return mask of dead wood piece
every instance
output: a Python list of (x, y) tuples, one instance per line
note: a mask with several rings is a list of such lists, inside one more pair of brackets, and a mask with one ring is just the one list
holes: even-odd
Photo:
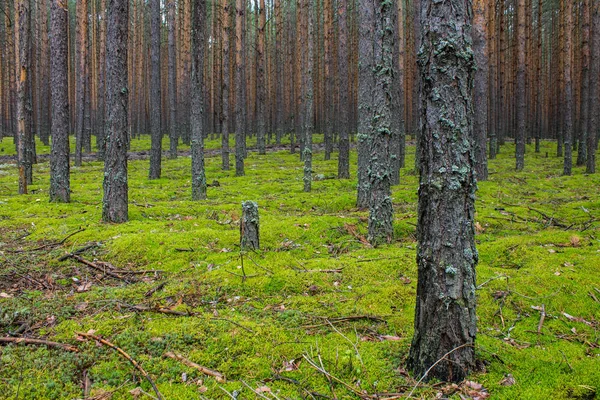
[(95, 263), (85, 259), (78, 255), (74, 254), (70, 254), (69, 257), (74, 259), (89, 267), (109, 276), (123, 281), (127, 283), (132, 283), (136, 281), (135, 279), (129, 277), (125, 277), (105, 268), (103, 268)]
[(191, 368), (193, 368), (201, 372), (206, 375), (214, 377), (217, 382), (222, 383), (226, 383), (226, 377), (221, 373), (202, 366), (191, 361), (187, 359), (181, 355), (173, 352), (166, 352), (165, 356), (176, 360)]
[(96, 242), (98, 243), (93, 243), (78, 249), (77, 249), (70, 253), (68, 253), (58, 258), (58, 261), (63, 261), (71, 257), (72, 253), (78, 255), (84, 252), (89, 250), (100, 246), (100, 242)]
[(540, 312), (540, 318), (537, 329), (537, 333), (540, 334), (542, 333), (542, 329), (546, 315), (545, 309), (545, 305), (543, 303)]
[(66, 344), (39, 339), (26, 338), (16, 337), (4, 337), (0, 339), (0, 343), (13, 343), (17, 344), (22, 343), (28, 345), (45, 345), (45, 346), (57, 348), (73, 352), (78, 352), (79, 350), (77, 347)]
[(166, 286), (167, 282), (162, 282), (157, 286), (147, 291), (144, 295), (146, 297), (150, 297), (155, 293), (160, 290), (161, 290)]
[(153, 312), (166, 314), (180, 316), (191, 316), (195, 315), (195, 313), (179, 311), (173, 310), (168, 308), (160, 307), (151, 307), (139, 305), (132, 305), (120, 303), (125, 307), (138, 312)]
[(140, 366), (138, 362), (122, 349), (107, 340), (100, 337), (96, 335), (89, 333), (76, 332), (77, 335), (85, 338), (92, 339), (111, 348), (116, 351), (124, 358), (130, 362), (145, 378), (151, 385), (159, 400), (163, 400), (164, 399), (153, 381), (148, 373)]
[(338, 268), (340, 269), (307, 269), (303, 270), (297, 269), (298, 272), (307, 273), (341, 273), (343, 272), (343, 268)]
[(60, 246), (66, 242), (66, 240), (78, 233), (79, 233), (85, 230), (86, 229), (81, 228), (74, 232), (73, 232), (65, 237), (61, 240), (57, 242), (54, 242), (39, 246), (35, 248), (30, 249), (14, 250), (7, 250), (8, 253), (22, 253), (32, 251), (38, 251), (46, 249), (50, 247)]
[(355, 225), (349, 224), (344, 224), (344, 229), (345, 229), (347, 233), (351, 235), (357, 239), (364, 245), (367, 247), (371, 248), (372, 246), (369, 242), (364, 236), (359, 234)]

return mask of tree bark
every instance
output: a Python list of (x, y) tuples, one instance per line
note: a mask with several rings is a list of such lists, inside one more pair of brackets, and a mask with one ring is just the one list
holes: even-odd
[(177, 158), (177, 151), (178, 139), (177, 130), (178, 132), (177, 107), (176, 66), (175, 20), (176, 8), (175, 0), (169, 0), (168, 6), (168, 59), (169, 99), (170, 123), (170, 128), (169, 132), (170, 140), (170, 158)]
[(517, 112), (516, 116), (517, 122), (517, 129), (515, 133), (516, 151), (516, 170), (519, 171), (523, 170), (524, 166), (526, 123), (525, 66), (526, 60), (525, 58), (526, 54), (525, 25), (526, 21), (525, 6), (525, 0), (518, 0), (517, 9), (517, 19), (518, 19), (516, 36), (517, 44), (517, 82), (516, 93), (517, 97), (516, 102)]
[(348, 50), (349, 32), (347, 24), (347, 17), (348, 11), (347, 0), (338, 0), (338, 21), (339, 37), (338, 41), (339, 45), (338, 55), (339, 59), (338, 64), (339, 71), (338, 75), (339, 79), (339, 124), (338, 124), (339, 138), (338, 179), (350, 179), (349, 166), (349, 101), (348, 97), (349, 89), (349, 84), (348, 80), (349, 72), (348, 64), (349, 60), (348, 55)]
[(67, 41), (68, 7), (67, 0), (51, 0), (51, 49), (51, 68), (50, 72), (52, 109), (51, 127), (52, 145), (50, 164), (50, 202), (70, 203), (69, 124), (68, 79), (68, 48)]
[(249, 249), (256, 250), (260, 248), (259, 241), (259, 216), (257, 203), (250, 201), (244, 201), (242, 204), (242, 216), (240, 226), (240, 246), (242, 250)]
[(310, 192), (312, 181), (312, 139), (314, 128), (314, 85), (313, 76), (315, 65), (314, 45), (315, 15), (315, 5), (313, 0), (302, 0), (305, 11), (305, 15), (307, 18), (307, 62), (304, 67), (304, 92), (305, 96), (304, 101), (304, 139), (303, 143), (304, 173), (303, 179), (304, 187), (304, 192)]
[(483, 181), (487, 180), (488, 176), (487, 159), (487, 138), (488, 116), (488, 64), (487, 49), (486, 26), (486, 15), (487, 13), (485, 0), (473, 0), (473, 10), (474, 14), (473, 27), (473, 47), (476, 65), (477, 66), (474, 79), (474, 113), (475, 163), (478, 180)]
[(194, 0), (192, 20), (192, 76), (191, 89), (192, 93), (191, 106), (191, 145), (192, 167), (192, 200), (204, 200), (207, 196), (206, 190), (207, 186), (206, 181), (204, 155), (204, 136), (205, 132), (204, 125), (204, 81), (203, 77), (204, 65), (205, 38), (206, 24), (206, 0)]
[(151, 140), (149, 179), (158, 179), (161, 175), (162, 134), (161, 127), (161, 93), (160, 42), (160, 28), (161, 24), (160, 5), (160, 0), (150, 0), (150, 18), (151, 40), (150, 49), (151, 57), (150, 80), (150, 98)]
[(583, 9), (582, 22), (581, 77), (581, 90), (580, 103), (581, 111), (580, 124), (581, 128), (579, 138), (579, 142), (577, 158), (577, 166), (581, 166), (586, 165), (587, 157), (587, 145), (586, 145), (589, 127), (589, 113), (590, 109), (588, 105), (592, 100), (590, 97), (590, 48), (589, 44), (590, 38), (590, 24), (591, 20), (590, 7), (590, 0), (584, 0), (582, 5)]
[(600, 76), (600, 2), (594, 1), (592, 13), (592, 36), (590, 76), (590, 90), (589, 117), (590, 115), (587, 142), (587, 151), (588, 155), (587, 159), (586, 168), (587, 173), (596, 173), (596, 155), (598, 143), (598, 138), (600, 134), (600, 88), (599, 84)]
[(86, 70), (87, 40), (88, 36), (87, 32), (88, 24), (87, 12), (88, 4), (88, 0), (82, 0), (77, 2), (76, 6), (77, 16), (77, 27), (76, 32), (77, 36), (76, 51), (76, 108), (75, 137), (76, 141), (75, 158), (75, 166), (81, 166), (82, 162), (82, 156), (84, 140), (84, 123), (85, 101)]
[(236, 97), (235, 101), (236, 109), (236, 125), (235, 156), (236, 176), (245, 176), (244, 168), (245, 148), (245, 112), (246, 104), (244, 94), (245, 81), (243, 72), (244, 68), (244, 59), (243, 55), (244, 39), (243, 23), (245, 16), (245, 4), (243, 0), (236, 0), (236, 55), (235, 59), (236, 71), (235, 75), (236, 89)]
[(30, 23), (31, 16), (30, 9), (30, 0), (18, 0), (15, 15), (15, 43), (17, 59), (16, 60), (18, 80), (17, 83), (17, 115), (18, 137), (17, 150), (19, 173), (19, 194), (27, 194), (27, 186), (32, 183), (33, 150), (31, 147), (32, 138), (31, 123), (32, 112), (29, 91), (31, 83), (31, 69), (30, 56), (31, 52)]
[(230, 169), (229, 150), (230, 112), (230, 90), (231, 86), (230, 79), (230, 56), (229, 52), (230, 34), (230, 13), (229, 0), (223, 0), (222, 29), (223, 55), (222, 53), (223, 65), (222, 69), (223, 73), (222, 94), (222, 131), (221, 142), (222, 169), (226, 171)]
[(422, 50), (419, 54), (419, 65), (421, 76), (421, 97), (420, 179), (417, 234), (418, 242), (417, 256), (418, 274), (415, 331), (408, 359), (409, 367), (417, 377), (428, 371), (428, 378), (459, 382), (475, 367), (474, 343), (476, 334), (475, 293), (475, 267), (478, 258), (474, 238), (474, 204), (476, 185), (474, 165), (472, 84), (474, 75), (474, 61), (471, 46), (471, 2), (467, 0), (422, 0), (421, 5), (422, 18), (421, 23)]
[(565, 98), (564, 119), (564, 164), (563, 175), (571, 175), (572, 171), (572, 144), (574, 133), (573, 112), (574, 102), (572, 74), (573, 39), (572, 35), (573, 15), (573, 4), (571, 0), (560, 0), (565, 2), (565, 32), (564, 65)]
[(107, 0), (107, 39), (106, 62), (106, 81), (107, 85), (106, 100), (107, 111), (106, 150), (104, 172), (103, 221), (117, 223), (128, 221), (128, 188), (127, 165), (128, 133), (128, 72), (127, 68), (129, 11), (129, 0)]
[(265, 141), (267, 117), (266, 112), (266, 100), (267, 88), (265, 76), (265, 39), (266, 17), (265, 0), (260, 0), (259, 14), (259, 18), (257, 30), (258, 35), (257, 58), (257, 100), (256, 104), (257, 108), (257, 145), (259, 154), (266, 154)]

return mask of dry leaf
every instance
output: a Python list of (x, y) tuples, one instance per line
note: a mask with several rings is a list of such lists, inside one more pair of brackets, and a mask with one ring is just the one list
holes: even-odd
[(573, 236), (570, 238), (570, 242), (573, 247), (579, 247), (580, 245), (580, 238), (577, 236)]
[(14, 297), (4, 292), (0, 292), (0, 298), (11, 298)]
[(92, 286), (92, 282), (87, 282), (83, 284), (78, 286), (77, 285), (76, 291), (81, 293), (82, 292), (86, 292), (90, 290)]
[(270, 388), (266, 386), (261, 386), (254, 390), (257, 392), (260, 393), (270, 393), (272, 392)]
[(511, 386), (517, 383), (514, 377), (510, 374), (506, 374), (504, 378), (499, 382), (500, 385), (505, 386)]

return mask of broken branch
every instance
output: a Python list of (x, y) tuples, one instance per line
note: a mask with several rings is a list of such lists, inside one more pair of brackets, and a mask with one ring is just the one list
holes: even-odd
[(191, 361), (187, 359), (181, 355), (173, 352), (166, 352), (165, 356), (176, 360), (191, 368), (195, 369), (206, 375), (214, 377), (217, 382), (222, 383), (226, 383), (226, 377), (222, 374), (218, 372), (202, 366)]

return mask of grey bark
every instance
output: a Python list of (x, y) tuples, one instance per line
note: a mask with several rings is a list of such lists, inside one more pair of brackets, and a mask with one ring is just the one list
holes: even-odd
[(338, 126), (339, 134), (339, 138), (338, 179), (350, 179), (349, 166), (349, 131), (350, 127), (349, 120), (349, 80), (348, 54), (349, 32), (347, 21), (348, 8), (347, 4), (347, 0), (338, 0), (338, 12), (339, 46), (338, 55), (339, 59), (338, 63), (339, 91), (339, 122)]
[(256, 250), (260, 248), (259, 243), (259, 216), (257, 203), (252, 201), (244, 201), (242, 204), (242, 215), (240, 227), (240, 246), (242, 250), (248, 249), (252, 249)]
[(304, 71), (303, 75), (304, 85), (304, 136), (303, 144), (304, 172), (303, 180), (304, 186), (304, 192), (310, 192), (312, 180), (312, 139), (314, 127), (313, 123), (314, 111), (314, 102), (313, 95), (314, 91), (313, 84), (313, 75), (315, 63), (314, 53), (315, 6), (312, 0), (302, 0), (305, 10), (305, 14), (308, 19), (307, 24), (307, 62), (304, 66)]
[(394, 103), (397, 98), (397, 89), (394, 84), (394, 59), (398, 53), (394, 51), (395, 41), (397, 5), (395, 1), (385, 0), (366, 0), (361, 7), (361, 12), (364, 8), (372, 7), (374, 29), (371, 38), (373, 48), (370, 72), (373, 76), (372, 97), (369, 118), (371, 122), (371, 128), (369, 132), (369, 160), (368, 164), (369, 198), (368, 240), (371, 244), (376, 245), (383, 242), (391, 242), (393, 235), (393, 211), (390, 186), (393, 171), (392, 162), (392, 151), (391, 140), (396, 139), (393, 129), (399, 129), (393, 120), (399, 116), (392, 114), (397, 111)]
[(265, 39), (266, 17), (265, 0), (260, 0), (259, 17), (259, 24), (257, 28), (258, 40), (257, 55), (257, 97), (256, 101), (257, 111), (257, 145), (259, 154), (266, 154), (265, 141), (267, 117), (266, 110), (266, 96), (267, 88), (265, 76), (265, 61), (266, 57), (265, 52)]
[(206, 0), (194, 0), (193, 6), (192, 23), (192, 47), (191, 54), (192, 58), (191, 107), (191, 145), (192, 167), (192, 200), (204, 200), (207, 196), (206, 192), (207, 186), (205, 173), (204, 150), (204, 81), (203, 77), (204, 65), (205, 36), (206, 26)]
[(600, 2), (595, 1), (593, 7), (591, 21), (592, 19), (592, 34), (591, 39), (592, 43), (591, 50), (590, 81), (590, 101), (589, 106), (590, 110), (589, 115), (590, 116), (587, 143), (588, 154), (586, 168), (586, 173), (595, 173), (596, 167), (596, 161), (597, 143), (600, 132), (600, 88), (599, 84), (600, 76)]
[(75, 155), (75, 166), (81, 166), (84, 140), (84, 123), (85, 101), (86, 69), (87, 28), (87, 8), (88, 0), (81, 0), (76, 3), (76, 7), (77, 17), (75, 54), (76, 58), (76, 89), (75, 110), (76, 114), (75, 129), (75, 138), (76, 142)]
[(170, 139), (170, 158), (177, 158), (178, 133), (177, 130), (178, 125), (177, 114), (177, 101), (176, 74), (175, 21), (176, 5), (175, 0), (169, 0), (168, 6), (168, 67), (169, 91), (170, 125), (169, 135)]
[(106, 149), (104, 171), (103, 221), (107, 222), (120, 223), (128, 220), (128, 188), (127, 165), (128, 131), (128, 68), (127, 70), (129, 0), (107, 0), (107, 39), (106, 62), (106, 82), (107, 86), (106, 97), (107, 120), (106, 133)]
[(472, 88), (474, 73), (474, 61), (471, 46), (471, 0), (422, 0), (422, 50), (419, 56), (419, 67), (421, 78), (421, 98), (420, 179), (417, 234), (418, 244), (417, 254), (418, 272), (415, 330), (407, 364), (417, 377), (428, 371), (427, 377), (456, 382), (461, 381), (475, 366), (474, 342), (476, 334), (475, 293), (475, 267), (478, 258), (474, 238), (474, 205), (476, 186), (474, 165)]
[(29, 91), (31, 83), (31, 68), (30, 55), (31, 51), (30, 24), (31, 17), (30, 0), (18, 0), (15, 15), (15, 45), (17, 56), (17, 142), (17, 152), (19, 172), (19, 194), (27, 194), (27, 185), (32, 184), (32, 167), (34, 156), (32, 145), (33, 139), (31, 128), (32, 108), (29, 95)]
[(59, 202), (68, 203), (70, 199), (69, 128), (68, 79), (68, 27), (68, 9), (67, 0), (51, 0), (50, 50), (51, 56), (51, 70), (50, 70), (52, 111), (51, 126), (52, 144), (50, 164), (50, 188), (49, 193), (51, 202)]
[(572, 157), (574, 129), (573, 115), (574, 99), (572, 76), (572, 67), (573, 38), (572, 29), (573, 17), (572, 12), (573, 8), (573, 4), (571, 0), (561, 0), (565, 2), (565, 23), (564, 74), (565, 89), (564, 120), (564, 164), (563, 175), (571, 175), (572, 171)]
[(486, 8), (484, 0), (474, 0), (473, 48), (475, 57), (476, 69), (474, 80), (474, 112), (475, 158), (475, 165), (478, 181), (484, 181), (488, 179), (487, 153), (488, 104), (489, 95), (488, 86), (488, 74), (489, 72), (488, 65), (486, 29)]
[(583, 9), (582, 17), (582, 27), (581, 31), (582, 39), (581, 62), (581, 78), (580, 105), (581, 111), (580, 120), (579, 144), (576, 165), (581, 166), (586, 165), (587, 159), (587, 140), (589, 125), (589, 112), (590, 110), (588, 105), (591, 101), (590, 97), (590, 48), (589, 44), (590, 36), (590, 0), (584, 0), (582, 5)]
[(516, 92), (517, 100), (516, 107), (517, 131), (515, 132), (516, 150), (516, 170), (519, 171), (523, 170), (524, 166), (525, 142), (526, 130), (526, 115), (525, 76), (526, 48), (525, 31), (526, 27), (525, 0), (518, 0), (517, 11), (517, 47), (517, 59)]
[(243, 71), (244, 71), (243, 55), (244, 39), (243, 23), (245, 16), (245, 4), (243, 0), (236, 0), (236, 58), (235, 78), (236, 86), (235, 112), (236, 116), (235, 137), (235, 158), (236, 176), (241, 176), (245, 175), (244, 167), (245, 149), (245, 112), (246, 104), (244, 96), (244, 89), (245, 83)]
[(149, 176), (150, 179), (158, 179), (161, 175), (162, 132), (161, 131), (161, 88), (160, 47), (160, 27), (161, 23), (160, 8), (160, 0), (149, 0), (150, 10), (150, 27), (151, 31), (150, 44), (151, 61), (150, 74), (150, 99), (151, 141)]
[(226, 171), (230, 169), (229, 150), (230, 113), (230, 105), (229, 101), (231, 84), (230, 83), (230, 57), (229, 53), (230, 33), (230, 13), (229, 0), (223, 0), (223, 10), (222, 33), (223, 53), (222, 57), (223, 61), (222, 74), (223, 74), (222, 93), (222, 149), (221, 153), (222, 157), (222, 169)]

